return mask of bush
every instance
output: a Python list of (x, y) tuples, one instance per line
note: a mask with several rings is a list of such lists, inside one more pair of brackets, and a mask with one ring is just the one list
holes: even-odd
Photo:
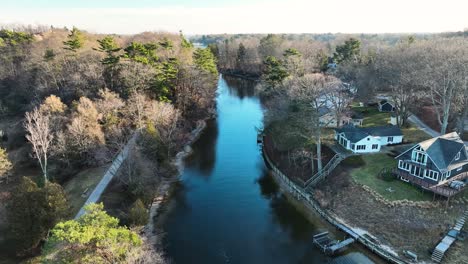
[(148, 220), (148, 210), (140, 199), (137, 199), (132, 206), (130, 210), (128, 215), (130, 224), (133, 226), (143, 226), (147, 224)]
[(380, 175), (382, 179), (383, 180), (387, 182), (389, 182), (393, 181), (397, 179), (391, 172), (387, 172), (383, 173)]
[(343, 162), (344, 165), (352, 167), (360, 167), (365, 165), (365, 161), (363, 160), (362, 156), (353, 156), (346, 158)]

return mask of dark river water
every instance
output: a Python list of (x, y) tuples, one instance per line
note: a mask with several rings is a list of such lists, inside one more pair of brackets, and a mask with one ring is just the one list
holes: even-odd
[(315, 225), (292, 206), (279, 191), (276, 185), (268, 174), (256, 143), (257, 133), (256, 128), (262, 127), (263, 113), (261, 104), (254, 91), (254, 83), (233, 78), (220, 78), (218, 86), (217, 107), (217, 118), (209, 122), (207, 128), (199, 139), (193, 146), (194, 152), (186, 161), (186, 165), (180, 186), (176, 189), (173, 200), (174, 204), (167, 214), (163, 226), (167, 234), (164, 241), (167, 255), (176, 263), (327, 263), (329, 259), (318, 251), (312, 242), (312, 235), (327, 228), (318, 218)]

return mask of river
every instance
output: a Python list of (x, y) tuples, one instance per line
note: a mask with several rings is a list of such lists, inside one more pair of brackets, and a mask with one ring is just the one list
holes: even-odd
[(221, 77), (218, 84), (217, 107), (217, 118), (208, 122), (207, 128), (193, 147), (194, 153), (186, 159), (182, 180), (174, 193), (173, 204), (165, 217), (163, 228), (166, 232), (164, 243), (168, 257), (178, 264), (185, 263), (325, 263), (329, 260), (312, 244), (312, 235), (329, 228), (317, 217), (311, 221), (293, 207), (281, 193), (266, 169), (256, 142), (258, 127), (262, 127), (263, 113), (261, 102), (255, 93), (254, 84), (248, 81), (225, 77)]

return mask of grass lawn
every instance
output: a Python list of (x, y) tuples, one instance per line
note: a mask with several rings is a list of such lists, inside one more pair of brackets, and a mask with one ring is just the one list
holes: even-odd
[[(384, 180), (378, 177), (379, 172), (384, 168), (394, 168), (397, 164), (396, 160), (385, 154), (370, 154), (368, 155), (363, 155), (362, 157), (366, 164), (362, 167), (352, 169), (351, 174), (353, 180), (359, 184), (365, 185), (371, 188), (388, 200), (401, 200), (405, 199), (415, 201), (420, 201), (431, 200), (432, 196), (428, 193), (423, 193), (417, 188), (407, 183), (397, 180), (397, 179), (389, 181)], [(388, 191), (387, 188), (391, 188), (393, 192)]]
[(417, 127), (412, 124), (410, 124), (409, 127), (405, 128), (402, 128), (402, 130), (404, 137), (404, 141), (410, 143), (416, 143), (432, 138), (432, 137), (427, 134), (423, 131), (417, 128)]
[[(64, 189), (68, 197), (71, 208), (70, 210), (73, 217), (77, 213), (84, 203), (92, 191), (102, 178), (108, 167), (106, 164), (106, 166), (95, 168), (91, 168), (80, 172), (64, 185)], [(86, 196), (82, 197), (83, 192), (87, 189)]]
[(354, 105), (353, 104), (352, 108), (354, 111), (362, 113), (364, 116), (363, 127), (379, 126), (386, 125), (390, 123), (390, 118), (391, 114), (387, 112), (379, 112), (377, 108), (378, 107), (362, 107)]

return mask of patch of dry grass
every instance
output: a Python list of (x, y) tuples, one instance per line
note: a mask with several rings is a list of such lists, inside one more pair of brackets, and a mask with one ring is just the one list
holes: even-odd
[[(95, 187), (97, 185), (104, 175), (109, 166), (107, 165), (105, 166), (96, 168), (92, 168), (84, 170), (77, 174), (64, 185), (64, 189), (66, 193), (69, 200), (70, 208), (71, 215), (75, 215), (83, 205)], [(85, 190), (87, 192), (84, 194)]]

